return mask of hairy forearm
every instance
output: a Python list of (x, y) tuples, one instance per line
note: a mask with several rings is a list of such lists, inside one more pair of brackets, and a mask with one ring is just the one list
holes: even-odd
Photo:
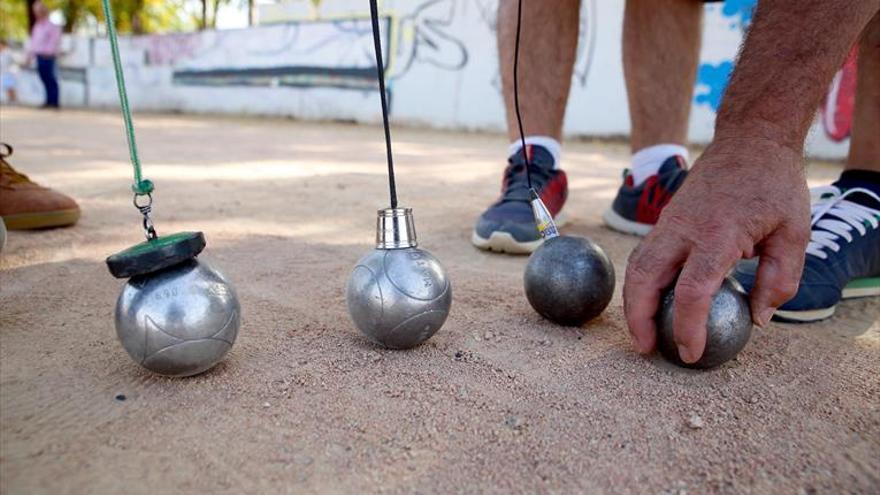
[(765, 138), (795, 150), (800, 151), (816, 110), (831, 80), (867, 23), (880, 8), (880, 0), (759, 0), (754, 18), (726, 92), (716, 121), (716, 139), (735, 138)]

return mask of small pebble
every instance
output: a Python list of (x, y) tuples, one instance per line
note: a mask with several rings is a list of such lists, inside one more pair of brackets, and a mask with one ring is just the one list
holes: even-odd
[(270, 403), (268, 402), (264, 402), (263, 405), (264, 408), (266, 408), (270, 407)]
[(693, 429), (701, 429), (705, 426), (704, 422), (700, 416), (696, 415), (692, 415), (688, 421), (688, 426)]
[(126, 395), (122, 394), (119, 394), (115, 396), (115, 399), (118, 401), (124, 401), (127, 399)]
[(509, 427), (516, 430), (520, 429), (523, 425), (523, 421), (518, 417), (514, 415), (510, 415), (506, 417), (504, 424)]

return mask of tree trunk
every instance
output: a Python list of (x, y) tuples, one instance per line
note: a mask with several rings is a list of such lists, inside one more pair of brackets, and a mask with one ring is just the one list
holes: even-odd
[(255, 22), (254, 15), (254, 0), (248, 0), (248, 25), (249, 27), (254, 26), (254, 20)]
[(208, 23), (207, 16), (208, 0), (201, 0), (201, 22), (199, 28), (201, 30), (207, 29)]
[(134, 0), (132, 3), (132, 7), (130, 15), (130, 24), (132, 33), (136, 35), (144, 34), (145, 30), (143, 24), (142, 16), (145, 6), (145, 0)]
[(72, 33), (80, 18), (83, 5), (81, 2), (73, 1), (68, 1), (63, 5), (62, 9), (65, 19), (65, 23), (61, 30), (65, 33)]
[(26, 0), (27, 7), (28, 27), (28, 33), (30, 34), (36, 21), (36, 19), (33, 10), (33, 6), (36, 0)]
[(212, 29), (216, 29), (216, 26), (219, 8), (220, 4), (220, 0), (213, 0), (213, 14), (211, 20), (210, 26)]

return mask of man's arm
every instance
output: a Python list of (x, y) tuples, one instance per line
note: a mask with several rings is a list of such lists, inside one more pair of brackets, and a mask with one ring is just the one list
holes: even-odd
[(833, 77), (862, 31), (880, 7), (879, 0), (798, 0), (760, 0), (749, 32), (717, 116), (715, 139), (730, 137), (765, 137), (800, 152), (817, 108)]
[(880, 7), (880, 0), (760, 0), (736, 67), (719, 110), (714, 139), (689, 174), (688, 179), (664, 211), (655, 228), (630, 256), (624, 288), (624, 303), (628, 325), (640, 353), (652, 352), (657, 342), (654, 318), (662, 290), (675, 281), (674, 336), (683, 360), (694, 363), (702, 356), (706, 339), (706, 323), (712, 297), (731, 268), (741, 257), (762, 256), (751, 300), (753, 317), (760, 326), (768, 323), (773, 311), (796, 293), (810, 231), (809, 197), (803, 167), (803, 143), (817, 106), (833, 76), (861, 31)]

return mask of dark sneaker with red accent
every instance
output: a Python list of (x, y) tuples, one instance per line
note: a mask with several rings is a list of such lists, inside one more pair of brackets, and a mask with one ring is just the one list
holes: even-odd
[[(501, 197), (482, 214), (477, 221), (472, 236), (472, 243), (480, 249), (515, 254), (525, 254), (530, 253), (539, 247), (543, 240), (536, 227), (535, 220), (530, 203), (530, 197), (525, 170), (526, 166), (522, 153), (518, 152), (508, 159), (508, 165), (504, 172)], [(531, 162), (530, 173), (532, 185), (556, 221), (557, 226), (560, 226), (559, 214), (567, 198), (567, 178), (565, 173), (555, 167), (553, 157), (544, 147), (531, 145), (527, 147)]]
[(657, 174), (650, 177), (637, 187), (633, 185), (632, 173), (625, 171), (624, 180), (612, 205), (603, 215), (604, 223), (611, 228), (624, 233), (642, 236), (646, 235), (656, 223), (663, 209), (684, 181), (687, 175), (687, 167), (684, 159), (679, 156), (672, 156), (663, 163)]

